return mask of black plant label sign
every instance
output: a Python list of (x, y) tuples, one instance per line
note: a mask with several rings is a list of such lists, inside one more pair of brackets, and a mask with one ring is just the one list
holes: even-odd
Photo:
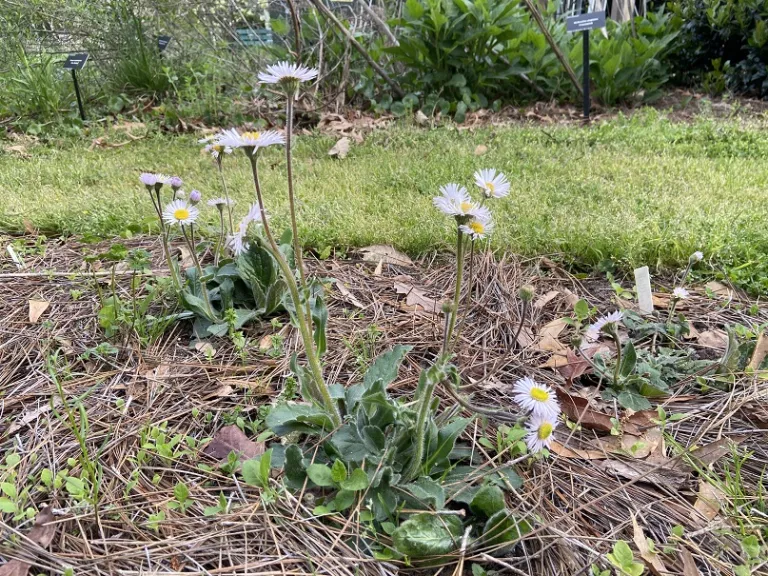
[(164, 52), (171, 40), (171, 37), (166, 35), (161, 35), (163, 36), (159, 36), (157, 40), (159, 52)]
[(605, 27), (606, 18), (603, 10), (569, 17), (566, 20), (567, 32), (576, 32), (601, 28)]
[(81, 70), (85, 65), (89, 57), (88, 53), (80, 53), (76, 54), (69, 54), (64, 64), (64, 68), (70, 70)]

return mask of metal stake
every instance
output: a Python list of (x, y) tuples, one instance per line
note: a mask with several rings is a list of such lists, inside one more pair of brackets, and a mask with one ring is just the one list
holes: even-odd
[(86, 119), (81, 94), (77, 77), (76, 70), (73, 68), (71, 71), (74, 84), (77, 101), (80, 115), (81, 118), (84, 122)]
[(583, 33), (583, 112), (584, 120), (588, 122), (590, 115), (590, 110), (591, 106), (590, 101), (590, 77), (589, 64), (590, 60), (589, 49), (589, 30), (584, 30)]

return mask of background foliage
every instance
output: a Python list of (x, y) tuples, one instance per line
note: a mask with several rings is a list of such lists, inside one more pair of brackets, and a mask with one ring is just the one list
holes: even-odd
[[(266, 62), (288, 57), (321, 68), (320, 82), (310, 93), (319, 109), (349, 104), (400, 115), (419, 110), (428, 115), (440, 112), (461, 121), (468, 110), (543, 100), (575, 101), (577, 94), (556, 55), (521, 0), (382, 0), (370, 6), (361, 2), (327, 4), (375, 61), (400, 84), (406, 96), (395, 94), (344, 36), (310, 2), (299, 2), (295, 24), (284, 1), (119, 0), (92, 3), (81, 0), (32, 0), (24, 3), (6, 2), (0, 8), (0, 25), (6, 40), (0, 48), (3, 63), (0, 78), (0, 116), (35, 134), (53, 123), (77, 131), (80, 127), (70, 79), (60, 65), (68, 51), (85, 50), (92, 56), (81, 77), (90, 116), (155, 116), (170, 125), (193, 119), (213, 124), (233, 123), (255, 118), (264, 104), (263, 94), (254, 93), (255, 71)], [(768, 61), (768, 7), (760, 0), (678, 0), (622, 23), (609, 21), (606, 30), (591, 33), (591, 74), (596, 97), (606, 105), (653, 100), (670, 80), (719, 93), (727, 90), (763, 98), (768, 92), (766, 65)], [(581, 72), (581, 36), (566, 32), (561, 2), (551, 2), (542, 10), (548, 31), (577, 74)], [(161, 55), (157, 48), (157, 35), (173, 36), (168, 49)], [(381, 32), (388, 24), (393, 36)]]

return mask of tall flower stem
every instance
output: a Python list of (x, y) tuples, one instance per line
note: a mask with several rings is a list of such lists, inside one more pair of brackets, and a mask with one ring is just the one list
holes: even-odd
[(214, 266), (218, 267), (220, 256), (223, 249), (224, 240), (225, 236), (225, 226), (223, 212), (221, 206), (218, 206), (218, 209), (220, 217), (220, 232), (218, 240), (214, 257)]
[(150, 197), (158, 217), (161, 230), (161, 240), (166, 261), (170, 270), (171, 276), (177, 292), (181, 292), (181, 282), (178, 275), (178, 271), (172, 261), (171, 256), (169, 242), (169, 233), (162, 216), (162, 207), (159, 189), (155, 189), (155, 195), (150, 190)]
[(463, 255), (464, 240), (462, 231), (457, 226), (457, 244), (456, 248), (457, 268), (453, 305), (444, 343), (443, 350), (446, 353), (450, 348), (450, 343), (452, 339), (457, 319), (461, 296), (461, 288), (463, 272), (463, 267), (464, 253)]
[(194, 241), (194, 226), (190, 224), (189, 236), (184, 226), (181, 226), (182, 233), (189, 248), (196, 268), (198, 272), (198, 279), (203, 297), (211, 321), (213, 321), (216, 317), (211, 304), (210, 301), (207, 288), (205, 284), (202, 280), (204, 273), (196, 253)]
[(291, 269), (275, 240), (269, 225), (265, 209), (258, 174), (256, 151), (248, 156), (251, 162), (253, 178), (255, 187), (265, 235), (270, 246), (272, 255), (281, 269), (295, 307), (296, 317), (310, 368), (315, 384), (316, 389), (320, 396), (317, 400), (322, 402), (331, 415), (335, 426), (339, 426), (341, 422), (341, 417), (337, 407), (332, 398), (323, 378), (320, 362), (314, 343), (311, 330), (304, 312), (298, 286)]
[(529, 304), (527, 301), (522, 301), (522, 310), (519, 324), (517, 329), (513, 337), (512, 342), (512, 346), (516, 346), (520, 335), (525, 323), (527, 319)]
[[(234, 233), (234, 229), (231, 202), (229, 197), (228, 190), (225, 179), (223, 174), (221, 156), (218, 157), (217, 162), (218, 171), (227, 204), (228, 217), (230, 229), (229, 230), (230, 233)], [(220, 152), (220, 156), (221, 154), (224, 152)]]
[(288, 93), (286, 100), (286, 140), (285, 144), (287, 168), (288, 191), (292, 233), (292, 239), (296, 261), (300, 276), (302, 289), (307, 293), (307, 285), (303, 263), (302, 248), (299, 240), (296, 216), (295, 197), (293, 182), (292, 157), (293, 104), (294, 94)]
[(619, 386), (619, 381), (621, 368), (622, 358), (622, 354), (620, 338), (617, 330), (615, 326), (611, 326), (609, 333), (613, 340), (615, 344), (616, 348), (616, 362), (614, 370), (614, 386), (617, 387)]

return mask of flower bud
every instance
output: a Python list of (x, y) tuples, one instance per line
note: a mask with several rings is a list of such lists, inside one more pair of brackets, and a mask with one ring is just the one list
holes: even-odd
[(183, 180), (179, 177), (177, 176), (173, 176), (169, 178), (168, 178), (167, 182), (172, 188), (175, 191), (181, 188), (183, 184)]
[(189, 199), (190, 201), (193, 205), (198, 203), (201, 201), (202, 197), (201, 193), (197, 190), (196, 189), (191, 191), (189, 195)]
[(519, 289), (518, 295), (523, 302), (527, 303), (531, 302), (533, 298), (535, 293), (535, 289), (532, 285), (528, 284), (523, 284)]

